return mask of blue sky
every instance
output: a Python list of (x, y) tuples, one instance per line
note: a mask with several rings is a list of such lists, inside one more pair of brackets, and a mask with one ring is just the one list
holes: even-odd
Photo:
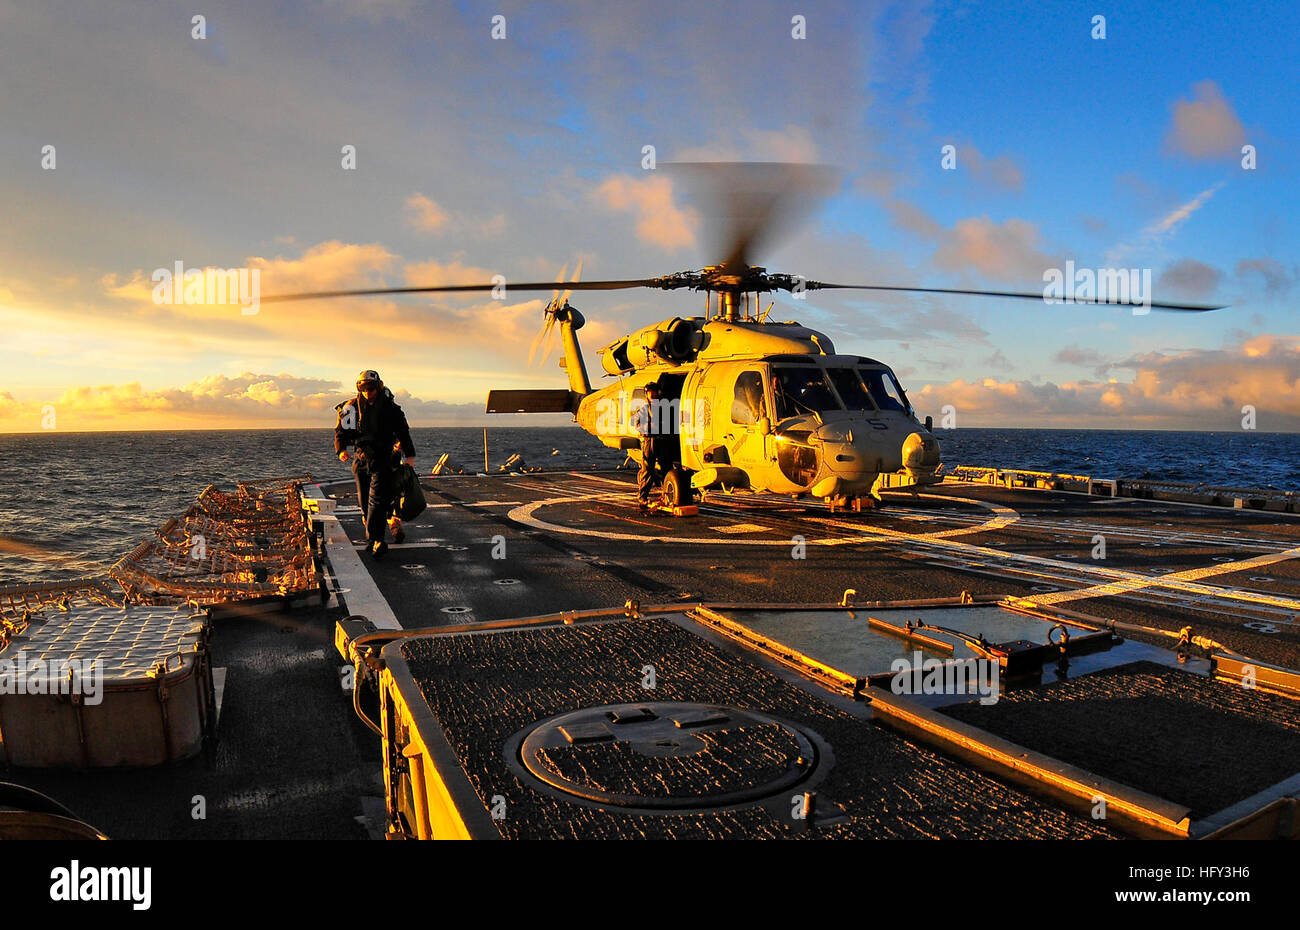
[[(14, 359), (0, 379), (0, 431), (36, 429), (51, 405), (65, 428), (310, 425), (325, 418), (360, 368), (379, 368), (419, 423), (472, 422), (489, 387), (559, 386), (562, 374), (524, 362), (542, 307), (527, 294), (506, 301), (419, 299), (267, 306), (251, 317), (229, 307), (157, 307), (149, 297), (151, 271), (171, 265), (260, 268), (264, 292), (366, 284), (459, 283), (487, 274), (547, 279), (582, 257), (585, 278), (653, 276), (715, 262), (689, 200), (669, 172), (641, 170), (641, 147), (654, 144), (660, 161), (726, 158), (817, 161), (841, 169), (841, 190), (801, 229), (756, 259), (768, 267), (829, 281), (1041, 290), (1043, 270), (1057, 266), (1150, 268), (1158, 298), (1232, 304), (1214, 315), (1153, 314), (978, 298), (816, 294), (777, 313), (825, 328), (840, 348), (890, 361), (925, 413), (954, 405), (961, 425), (1236, 428), (1244, 404), (1260, 410), (1260, 429), (1300, 429), (1300, 328), (1296, 327), (1298, 124), (1295, 102), (1300, 16), (1294, 4), (770, 3), (591, 5), (330, 0), (312, 3), (238, 2), (207, 6), (207, 38), (193, 39), (190, 7), (168, 3), (0, 3), (0, 315)], [(582, 296), (587, 352), (639, 325), (700, 311), (696, 295), (619, 292)], [(340, 168), (342, 145), (357, 146), (357, 170)], [(41, 168), (42, 146), (56, 146), (57, 169)], [(956, 146), (956, 170), (941, 167), (942, 146)], [(490, 38), (495, 14), (506, 16), (506, 39)], [(1256, 147), (1256, 168), (1242, 168), (1241, 145)], [(791, 38), (793, 15), (806, 17), (806, 39)], [(1105, 39), (1093, 39), (1093, 16), (1105, 15)]]

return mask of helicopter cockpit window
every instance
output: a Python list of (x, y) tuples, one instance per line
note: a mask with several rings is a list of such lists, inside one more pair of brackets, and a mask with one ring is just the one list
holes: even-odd
[(910, 406), (903, 391), (889, 371), (859, 369), (872, 398), (880, 409), (887, 411), (910, 412)]
[(827, 374), (845, 406), (848, 410), (874, 412), (876, 408), (864, 383), (855, 369), (849, 368), (827, 368)]
[(762, 376), (759, 371), (744, 372), (738, 377), (735, 385), (731, 416), (732, 422), (741, 425), (753, 425), (766, 414)]
[(773, 389), (775, 397), (777, 419), (781, 420), (803, 414), (842, 409), (831, 390), (820, 367), (808, 367), (802, 368), (775, 366), (773, 370)]

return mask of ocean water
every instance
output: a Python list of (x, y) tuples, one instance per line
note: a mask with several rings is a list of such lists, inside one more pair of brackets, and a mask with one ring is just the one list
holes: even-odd
[[(307, 473), (320, 480), (351, 480), (350, 469), (334, 457), (331, 429), (0, 434), (0, 584), (61, 580), (103, 572), (166, 519), (181, 513), (208, 484), (231, 488), (236, 481)], [(983, 465), (1088, 474), (1098, 477), (1159, 478), (1237, 486), (1300, 489), (1300, 434), (984, 429), (938, 431), (946, 465)], [(577, 427), (560, 428), (492, 428), (487, 431), (492, 470), (517, 451), (528, 464), (552, 468), (615, 467), (624, 458)], [(477, 428), (413, 429), (418, 469), (426, 475), (443, 451), (468, 470), (482, 469), (482, 430)]]

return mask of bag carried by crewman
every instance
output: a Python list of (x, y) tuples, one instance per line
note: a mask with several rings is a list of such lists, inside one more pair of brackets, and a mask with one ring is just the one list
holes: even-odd
[(426, 509), (427, 503), (415, 468), (404, 463), (397, 468), (394, 511), (396, 516), (403, 521), (408, 521), (413, 519)]

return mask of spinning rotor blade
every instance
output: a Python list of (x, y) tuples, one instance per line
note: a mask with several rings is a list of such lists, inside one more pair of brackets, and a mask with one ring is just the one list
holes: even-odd
[[(935, 288), (865, 285), (847, 285), (809, 281), (806, 285), (807, 289), (847, 289), (910, 293), (950, 294), (1066, 302), (1060, 297), (1047, 298), (1042, 292), (1035, 293)], [(1148, 307), (1155, 310), (1190, 312), (1207, 312), (1225, 308), (1221, 306), (1151, 302)], [(1073, 303), (1106, 306), (1135, 307), (1149, 305), (1142, 303), (1106, 301), (1101, 299), (1072, 297), (1068, 300)]]
[[(563, 283), (567, 270), (567, 262), (561, 269), (556, 279), (556, 284)], [(552, 304), (558, 306), (557, 301), (559, 297), (559, 289), (557, 287), (552, 289)]]
[[(571, 285), (563, 293), (554, 299), (552, 304), (548, 311), (547, 321), (541, 335), (544, 337), (539, 365), (545, 366), (554, 350), (556, 330), (555, 326), (556, 312), (565, 307), (573, 290)], [(577, 263), (570, 285), (579, 281), (584, 260), (580, 257)], [(561, 281), (567, 268), (567, 263), (560, 274)]]
[(544, 320), (543, 325), (531, 342), (528, 357), (528, 366), (532, 367), (536, 359), (537, 353), (544, 339), (550, 330), (554, 317), (549, 307), (544, 312)]
[[(528, 357), (528, 366), (532, 367), (536, 359), (538, 350), (548, 335), (554, 322), (554, 312), (562, 304), (558, 287), (552, 289), (552, 296), (550, 304), (543, 311), (544, 319), (542, 327), (531, 342)], [(563, 283), (567, 270), (567, 262), (561, 269), (556, 279), (556, 284)], [(549, 349), (543, 356), (543, 363), (547, 354), (549, 354)]]
[[(458, 293), (489, 292), (500, 285), (491, 283), (484, 284), (377, 288), (283, 294), (261, 297), (261, 303), (268, 303), (315, 299), (429, 293)], [(610, 290), (643, 287), (661, 287), (659, 278), (580, 282), (574, 281), (567, 284), (568, 290)], [(555, 290), (556, 282), (535, 282), (513, 283), (507, 281), (502, 285), (509, 291), (540, 291)]]
[(768, 162), (738, 163), (717, 162), (713, 163), (671, 163), (667, 167), (682, 173), (697, 205), (711, 229), (711, 255), (721, 257), (724, 269), (746, 269), (757, 252), (780, 236), (788, 234), (819, 207), (838, 185), (839, 173), (829, 166), (809, 164)]
[[(583, 265), (583, 258), (579, 257), (573, 276), (570, 284), (579, 282)], [(562, 306), (567, 303), (569, 297), (571, 296), (573, 288), (570, 286), (559, 299), (557, 306)], [(560, 276), (563, 277), (563, 269)]]
[(545, 337), (543, 341), (541, 355), (539, 365), (545, 366), (554, 350), (558, 328), (554, 322), (553, 314), (548, 320), (547, 324), (543, 332)]

